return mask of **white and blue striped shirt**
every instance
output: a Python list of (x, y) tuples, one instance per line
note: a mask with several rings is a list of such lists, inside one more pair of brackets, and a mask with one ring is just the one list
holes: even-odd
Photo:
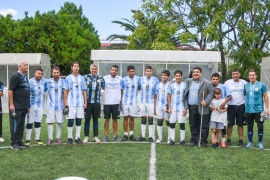
[(154, 101), (154, 97), (156, 86), (159, 82), (159, 80), (155, 77), (151, 76), (153, 77), (148, 78), (145, 76), (144, 76), (140, 78), (141, 88), (141, 103), (147, 104), (149, 103), (153, 103)]
[(63, 88), (65, 83), (65, 79), (61, 79), (61, 78), (57, 81), (54, 80), (54, 78), (51, 78), (47, 80), (46, 85), (48, 90), (47, 105), (47, 109), (50, 110), (62, 110), (64, 109), (63, 100), (63, 93), (64, 89)]
[(48, 91), (47, 90), (46, 85), (46, 80), (47, 79), (43, 78), (39, 80), (34, 79), (36, 78), (32, 78), (29, 80), (30, 88), (30, 107), (33, 108), (43, 108), (44, 106), (44, 92)]
[(137, 76), (132, 77), (134, 78), (130, 78), (129, 76), (125, 76), (127, 77), (122, 78), (121, 83), (120, 82), (122, 91), (123, 89), (122, 104), (125, 105), (137, 105), (137, 101), (138, 91), (141, 86), (140, 83), (140, 78)]
[(156, 108), (162, 108), (160, 109), (166, 110), (167, 108), (167, 97), (169, 89), (170, 83), (170, 82), (165, 83), (165, 84), (161, 82), (160, 83), (156, 85), (156, 90), (155, 94), (157, 94), (157, 97)]
[(69, 90), (67, 100), (67, 104), (72, 107), (82, 107), (84, 104), (84, 100), (83, 91), (87, 89), (84, 77), (80, 75), (76, 76), (74, 76), (71, 74), (66, 77), (66, 81), (64, 87), (65, 90)]
[(178, 84), (175, 82), (170, 85), (169, 92), (167, 93), (171, 94), (171, 107), (172, 111), (178, 112), (182, 112), (184, 109), (184, 96), (186, 87), (186, 83), (184, 82), (180, 82), (182, 83)]

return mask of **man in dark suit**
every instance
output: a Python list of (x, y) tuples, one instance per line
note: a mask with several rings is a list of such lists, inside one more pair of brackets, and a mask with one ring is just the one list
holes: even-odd
[[(202, 117), (203, 115), (202, 120), (201, 142), (201, 146), (205, 148), (207, 147), (207, 140), (209, 132), (210, 113), (209, 106), (213, 98), (213, 93), (212, 86), (211, 82), (203, 78), (202, 77), (202, 69), (199, 67), (194, 67), (192, 71), (192, 78), (190, 78), (186, 79), (186, 88), (184, 101), (185, 105), (185, 109), (189, 109), (189, 122), (191, 135), (191, 139), (190, 146), (193, 147), (198, 143), (200, 133), (200, 129), (201, 115)], [(202, 109), (203, 107), (203, 111), (202, 113)]]

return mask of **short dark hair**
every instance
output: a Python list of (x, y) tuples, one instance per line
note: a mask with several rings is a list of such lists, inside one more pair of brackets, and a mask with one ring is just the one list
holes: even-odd
[(216, 72), (212, 74), (211, 78), (216, 77), (218, 77), (220, 80), (220, 76), (219, 73)]
[(167, 74), (165, 75), (170, 76), (170, 71), (166, 70), (164, 70), (163, 69), (162, 74)]
[(153, 69), (150, 65), (148, 65), (145, 67), (145, 70), (148, 69), (154, 70)]
[(53, 66), (51, 70), (51, 72), (54, 70), (58, 70), (60, 73), (60, 68), (57, 66)]
[(234, 68), (232, 72), (239, 72), (240, 73), (239, 69), (238, 68)]
[(219, 88), (215, 88), (214, 90), (214, 94), (221, 94), (221, 89)]
[(78, 64), (80, 66), (79, 62), (75, 61), (73, 63), (72, 61), (71, 67), (72, 67), (76, 64)]
[(194, 67), (192, 71), (192, 72), (196, 69), (198, 69), (202, 74), (202, 69), (201, 68), (197, 66), (198, 67)]
[(177, 73), (181, 74), (182, 77), (182, 71), (180, 70), (176, 70), (174, 73), (174, 75), (179, 74)]
[(193, 70), (191, 70), (189, 74), (188, 78), (192, 78)]
[(251, 72), (255, 72), (256, 75), (256, 71), (254, 69), (250, 69), (249, 72), (250, 73)]
[(112, 69), (113, 68), (117, 68), (118, 70), (118, 66), (116, 65), (114, 65), (110, 68)]
[(135, 70), (135, 67), (133, 65), (129, 65), (127, 68), (127, 72), (128, 71), (132, 69)]
[(44, 72), (43, 71), (43, 69), (41, 68), (37, 68), (36, 67), (35, 72), (38, 71)]

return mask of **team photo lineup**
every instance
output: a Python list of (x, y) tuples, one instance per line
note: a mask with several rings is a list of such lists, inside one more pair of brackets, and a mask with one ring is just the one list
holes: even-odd
[[(124, 78), (118, 75), (119, 66), (113, 65), (108, 71), (108, 75), (103, 77), (98, 74), (98, 67), (95, 63), (90, 65), (90, 74), (80, 75), (80, 62), (72, 62), (70, 74), (62, 77), (60, 67), (53, 66), (51, 72), (52, 78), (46, 80), (43, 76), (43, 69), (39, 68), (35, 69), (33, 78), (27, 79), (28, 67), (26, 59), (18, 62), (18, 71), (10, 78), (8, 90), (8, 100), (11, 143), (11, 149), (22, 150), (32, 144), (42, 145), (63, 144), (70, 146), (74, 144), (81, 146), (88, 143), (92, 140), (97, 143), (110, 141), (109, 128), (111, 121), (113, 130), (113, 142), (135, 141), (139, 142), (162, 143), (172, 146), (178, 143), (183, 146), (207, 148), (210, 143), (212, 148), (225, 148), (232, 145), (232, 135), (234, 124), (237, 128), (239, 147), (251, 148), (255, 146), (263, 150), (264, 121), (269, 118), (269, 103), (266, 85), (257, 80), (257, 72), (251, 68), (248, 73), (249, 82), (242, 79), (239, 69), (232, 69), (232, 79), (227, 80), (224, 84), (220, 83), (221, 78), (219, 73), (213, 73), (210, 80), (204, 79), (201, 67), (193, 67), (187, 79), (183, 79), (184, 75), (180, 69), (173, 72), (165, 69), (158, 73), (160, 77), (152, 76), (154, 68), (147, 64), (144, 69), (144, 76), (140, 77), (136, 75), (135, 67), (131, 64), (124, 70), (127, 74)], [(48, 137), (46, 144), (41, 139), (42, 118), (45, 112)], [(0, 142), (4, 142), (2, 103), (0, 98)], [(135, 117), (140, 117), (140, 124), (141, 134), (139, 138), (134, 136)], [(104, 114), (104, 135), (99, 135), (99, 120)], [(123, 135), (118, 134), (118, 129), (120, 116), (123, 116)], [(253, 130), (255, 121), (258, 129), (258, 141), (253, 141)], [(189, 123), (190, 133), (190, 140), (186, 140), (186, 123)], [(0, 80), (0, 97), (3, 96), (4, 85)], [(67, 125), (67, 137), (62, 137), (62, 129)], [(163, 126), (167, 127), (167, 136), (163, 134)], [(244, 126), (247, 127), (247, 138), (244, 134)], [(179, 124), (180, 130), (176, 133), (176, 125)], [(180, 137), (180, 142), (176, 142), (176, 137)], [(33, 130), (35, 139), (31, 140)], [(81, 137), (82, 126), (84, 135)], [(76, 131), (73, 135), (73, 126)], [(56, 130), (54, 138), (54, 125)], [(82, 125), (84, 118), (84, 127)]]

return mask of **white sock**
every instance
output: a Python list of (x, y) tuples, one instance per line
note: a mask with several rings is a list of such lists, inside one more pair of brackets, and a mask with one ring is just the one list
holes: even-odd
[(141, 123), (141, 128), (142, 138), (145, 138), (146, 130), (146, 125), (142, 124)]
[(149, 125), (149, 137), (150, 137), (154, 139), (154, 125)]
[(31, 140), (31, 137), (32, 129), (26, 129), (26, 140)]
[(76, 135), (75, 139), (76, 139), (80, 138), (81, 130), (81, 126), (76, 126)]
[(68, 127), (68, 139), (72, 138), (70, 139), (74, 138), (72, 137), (73, 127)]
[(35, 140), (40, 140), (41, 127), (37, 128), (35, 128)]
[(128, 132), (124, 132), (124, 135), (128, 135)]
[(129, 133), (130, 136), (134, 134), (133, 133), (135, 132), (131, 131)]
[(168, 129), (168, 138), (166, 139), (170, 140), (170, 136), (172, 136), (170, 134), (171, 130), (169, 126), (167, 127)]
[(61, 138), (62, 128), (62, 123), (58, 123), (57, 126), (57, 133), (56, 138)]
[(159, 139), (162, 139), (162, 132), (163, 126), (157, 126), (157, 130)]
[(184, 141), (185, 139), (185, 130), (180, 130), (180, 142)]
[(48, 138), (52, 140), (53, 138), (53, 124), (48, 124)]
[(222, 142), (226, 142), (226, 138), (222, 138)]
[(175, 128), (172, 129), (171, 127), (170, 132), (170, 136), (172, 141), (175, 142)]

